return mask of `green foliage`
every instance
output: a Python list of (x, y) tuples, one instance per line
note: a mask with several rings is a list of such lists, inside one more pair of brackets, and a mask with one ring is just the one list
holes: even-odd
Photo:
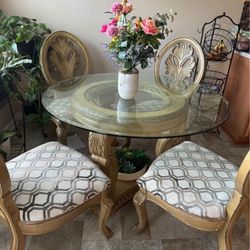
[(33, 62), (31, 60), (25, 57), (20, 55), (17, 51), (15, 46), (4, 36), (0, 36), (0, 54), (1, 52), (0, 59), (0, 78), (1, 86), (9, 96), (13, 95), (13, 82), (17, 82), (20, 78), (19, 72), (25, 72), (24, 66), (22, 65)]
[[(17, 97), (21, 102), (31, 102), (35, 100), (38, 94), (44, 87), (45, 81), (42, 74), (39, 63), (39, 54), (42, 43), (44, 39), (50, 31), (45, 24), (37, 23), (35, 19), (31, 19), (26, 17), (16, 16), (7, 16), (0, 9), (0, 53), (1, 51), (0, 60), (0, 76), (1, 84), (8, 95)], [(35, 45), (32, 58), (28, 55), (21, 54), (17, 48), (18, 43), (23, 42), (27, 45), (32, 39)], [(18, 91), (17, 83), (19, 83), (21, 74), (26, 76), (29, 85), (27, 92), (23, 94)]]
[(32, 39), (43, 39), (45, 35), (49, 34), (50, 30), (47, 28), (45, 24), (36, 22), (36, 19), (31, 19), (26, 17), (16, 16), (6, 16), (1, 10), (0, 14), (0, 18), (1, 24), (0, 34), (5, 36), (9, 41), (21, 42), (24, 41), (28, 42)]
[(142, 169), (145, 165), (150, 163), (150, 159), (148, 155), (146, 154), (144, 150), (140, 149), (134, 149), (122, 148), (117, 150), (116, 151), (117, 158), (118, 160), (119, 172), (124, 173), (133, 173), (138, 171)]

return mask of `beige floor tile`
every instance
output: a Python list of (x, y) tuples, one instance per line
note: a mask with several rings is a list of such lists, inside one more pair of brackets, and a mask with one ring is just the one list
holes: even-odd
[(202, 232), (198, 230), (192, 228), (186, 225), (173, 217), (166, 212), (160, 207), (153, 203), (149, 202), (147, 202), (147, 210), (149, 226), (152, 239), (175, 239), (196, 238), (201, 238), (205, 237), (205, 233)]
[[(93, 211), (89, 209), (83, 214), (84, 228), (83, 227), (82, 241), (89, 240), (106, 240), (105, 236), (101, 233), (98, 227), (98, 215), (94, 213), (93, 212)], [(112, 239), (121, 239), (121, 214), (119, 209), (116, 213), (112, 214), (111, 215), (108, 222), (108, 226), (112, 229), (113, 233)]]
[(173, 240), (162, 240), (163, 248), (165, 250), (203, 250), (205, 249), (204, 242), (205, 244), (205, 240), (203, 239), (177, 239)]
[(148, 225), (143, 232), (139, 234), (135, 233), (134, 229), (136, 224), (138, 221), (137, 213), (132, 201), (131, 201), (122, 206), (121, 208), (121, 212), (122, 232), (122, 240), (147, 240), (151, 239), (149, 228)]
[(109, 241), (83, 241), (81, 250), (131, 250), (163, 250), (163, 247), (161, 241), (151, 240), (140, 240), (142, 241), (136, 240), (129, 240), (125, 241), (123, 240), (119, 241), (111, 240)]
[(80, 250), (81, 246), (81, 240), (82, 236), (83, 224), (84, 222), (80, 220), (73, 220), (73, 221), (65, 225), (61, 228), (58, 230), (51, 232), (47, 234), (36, 236), (32, 236), (27, 250)]

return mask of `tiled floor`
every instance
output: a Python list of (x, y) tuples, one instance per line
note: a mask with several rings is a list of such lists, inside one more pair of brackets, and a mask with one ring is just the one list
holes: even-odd
[[(106, 250), (110, 249), (115, 250), (145, 250), (176, 250), (180, 249), (185, 250), (190, 249), (194, 250), (199, 249), (213, 250), (218, 248), (215, 234), (195, 230), (185, 225), (174, 218), (152, 203), (147, 202), (147, 212), (149, 224), (143, 233), (139, 234), (135, 234), (132, 229), (137, 222), (137, 216), (134, 208), (132, 202), (128, 202), (112, 215), (109, 221), (109, 226), (113, 229), (114, 235), (110, 240), (106, 240), (102, 234), (98, 231), (97, 216), (89, 209), (83, 214), (59, 230), (40, 236), (36, 236), (28, 237), (26, 246), (27, 250), (87, 250)], [(240, 163), (248, 150), (248, 146), (240, 146), (234, 145), (228, 137), (222, 131), (222, 134), (210, 133), (202, 135), (193, 136), (191, 140), (213, 150), (236, 164)], [(233, 249), (238, 250), (249, 250), (249, 237), (244, 236), (244, 220), (241, 218), (234, 228), (233, 237)], [(31, 127), (29, 131), (27, 140), (28, 148), (31, 148), (48, 139), (43, 139), (39, 131)], [(10, 237), (8, 229), (2, 224), (0, 224), (0, 250), (8, 249), (8, 246)], [(153, 145), (152, 140), (140, 140), (132, 139), (134, 146), (145, 147), (152, 156), (153, 154)], [(86, 137), (86, 132), (80, 135), (86, 145), (87, 140)], [(87, 153), (87, 147), (82, 147), (80, 151)]]

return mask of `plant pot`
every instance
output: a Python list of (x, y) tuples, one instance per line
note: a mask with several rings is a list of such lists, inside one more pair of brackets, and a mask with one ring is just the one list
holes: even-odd
[(142, 169), (134, 173), (122, 173), (118, 172), (118, 177), (116, 178), (120, 181), (134, 181), (136, 180), (145, 173), (147, 169), (147, 165), (145, 165)]
[(23, 66), (27, 69), (34, 67), (35, 53), (36, 53), (35, 46), (35, 40), (33, 39), (26, 43), (26, 41), (18, 42), (17, 44), (17, 48), (19, 53), (24, 56), (29, 56), (31, 60), (32, 58), (32, 63), (23, 64), (25, 65)]
[(127, 100), (132, 99), (135, 97), (138, 89), (139, 73), (137, 69), (130, 73), (127, 73), (126, 70), (123, 70), (119, 71), (118, 76), (118, 92), (120, 97)]
[(23, 111), (25, 115), (33, 114), (34, 113), (38, 113), (38, 105), (39, 105), (37, 100), (33, 101), (35, 102), (27, 103), (23, 104)]

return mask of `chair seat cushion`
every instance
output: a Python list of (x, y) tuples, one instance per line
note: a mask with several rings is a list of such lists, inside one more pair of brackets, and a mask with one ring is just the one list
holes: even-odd
[(84, 203), (97, 194), (104, 190), (110, 183), (109, 179), (92, 161), (82, 154), (72, 149), (57, 142), (48, 142), (33, 149), (13, 159), (6, 163), (11, 179), (11, 188), (14, 200), (20, 211), (20, 216), (21, 220), (31, 222), (46, 220), (62, 214)]
[(186, 141), (174, 147), (157, 157), (145, 174), (137, 180), (139, 186), (147, 190), (156, 196), (157, 196), (169, 204), (184, 211), (198, 216), (216, 219), (221, 219), (225, 217), (225, 206), (232, 196), (235, 184), (235, 178), (237, 174), (237, 167), (225, 159), (213, 152), (192, 142)]

